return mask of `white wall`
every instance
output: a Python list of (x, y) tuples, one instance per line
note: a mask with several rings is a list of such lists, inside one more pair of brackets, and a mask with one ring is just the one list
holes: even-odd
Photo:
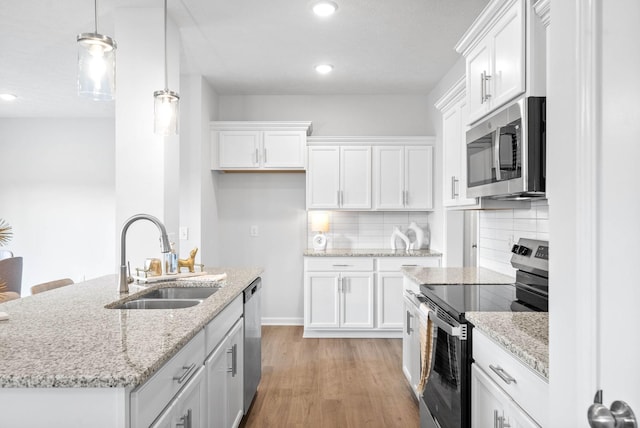
[(532, 201), (531, 209), (519, 209), (485, 210), (479, 211), (479, 218), (478, 225), (480, 237), (478, 247), (478, 265), (515, 277), (516, 270), (510, 264), (512, 245), (522, 238), (549, 240), (549, 209), (547, 200)]
[[(263, 316), (266, 323), (303, 323), (303, 271), (302, 254), (307, 245), (305, 199), (305, 174), (221, 174), (219, 180), (217, 204), (221, 227), (219, 248), (221, 264), (240, 266), (250, 264), (265, 267)], [(240, 96), (220, 95), (219, 100), (219, 120), (312, 120), (314, 136), (423, 136), (433, 134), (425, 96), (381, 95), (341, 96), (278, 96), (258, 95)], [(257, 239), (249, 237), (250, 225), (259, 225), (260, 235)], [(439, 185), (439, 175), (434, 175), (436, 189)]]
[[(219, 174), (218, 202), (219, 234), (217, 238), (220, 254), (220, 265), (241, 267), (256, 266), (264, 268), (262, 309), (263, 323), (290, 324), (303, 324), (302, 254), (306, 244), (305, 175), (301, 173), (237, 174), (238, 173)], [(254, 237), (250, 236), (250, 228), (254, 225), (258, 227), (258, 236)]]
[(0, 218), (4, 218), (13, 226), (14, 238), (7, 248), (24, 258), (22, 293), (28, 295), (30, 286), (49, 280), (70, 277), (76, 282), (114, 272), (115, 224), (114, 133), (113, 118), (101, 119), (0, 119), (0, 166), (2, 178), (0, 182)]

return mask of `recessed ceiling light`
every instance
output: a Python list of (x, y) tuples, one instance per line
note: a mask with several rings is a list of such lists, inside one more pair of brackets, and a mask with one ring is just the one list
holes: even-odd
[(326, 74), (330, 73), (333, 69), (334, 68), (333, 65), (329, 64), (320, 64), (315, 67), (316, 72), (320, 73), (321, 74)]
[(12, 101), (18, 98), (17, 97), (17, 96), (13, 94), (5, 93), (1, 94), (0, 95), (0, 99), (4, 101)]
[(326, 17), (331, 15), (336, 12), (337, 8), (338, 8), (337, 4), (332, 1), (321, 1), (317, 3), (313, 6), (313, 12), (317, 15), (322, 17)]

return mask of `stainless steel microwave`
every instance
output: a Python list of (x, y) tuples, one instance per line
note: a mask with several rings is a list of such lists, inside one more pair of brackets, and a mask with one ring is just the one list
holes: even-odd
[(541, 197), (545, 197), (546, 165), (546, 97), (523, 97), (471, 128), (466, 134), (467, 197), (488, 197), (496, 199), (515, 199)]

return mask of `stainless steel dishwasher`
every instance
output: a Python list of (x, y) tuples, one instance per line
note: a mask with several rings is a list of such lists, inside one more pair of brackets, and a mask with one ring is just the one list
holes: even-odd
[(244, 399), (244, 413), (247, 413), (255, 396), (261, 377), (261, 278), (257, 278), (244, 291)]

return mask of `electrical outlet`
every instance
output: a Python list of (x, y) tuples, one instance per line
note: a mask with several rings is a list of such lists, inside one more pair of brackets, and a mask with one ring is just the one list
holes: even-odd
[(250, 228), (250, 236), (255, 237), (257, 237), (259, 234), (259, 230), (257, 225), (252, 225)]
[(184, 240), (188, 240), (189, 238), (189, 228), (187, 227), (180, 227), (179, 230), (179, 239)]

